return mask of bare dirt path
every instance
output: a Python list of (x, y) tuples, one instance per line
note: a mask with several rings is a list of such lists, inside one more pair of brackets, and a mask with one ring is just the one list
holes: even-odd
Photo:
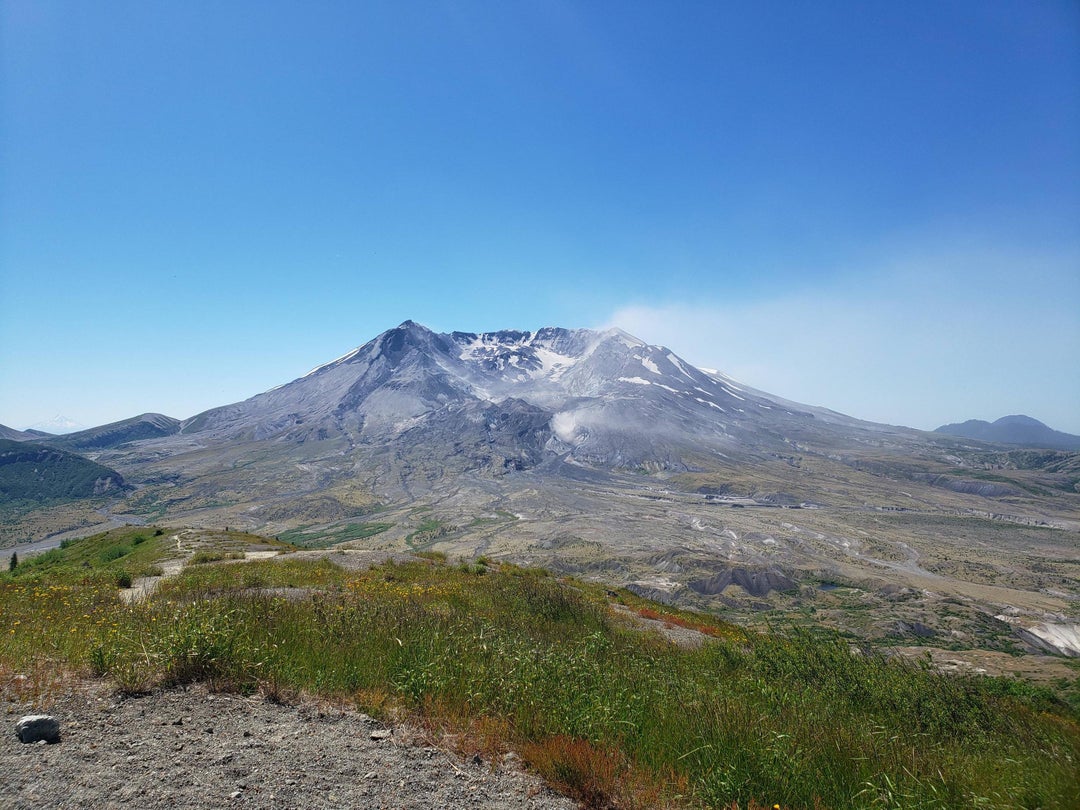
[(312, 704), (288, 707), (259, 698), (210, 694), (203, 686), (164, 691), (147, 696), (122, 699), (109, 695), (100, 683), (79, 684), (47, 707), (61, 722), (62, 741), (53, 745), (19, 743), (12, 732), (19, 716), (41, 710), (7, 693), (0, 697), (0, 715), (7, 730), (0, 738), (0, 807), (99, 808), (163, 810), (167, 808), (465, 808), (571, 810), (576, 803), (547, 789), (537, 777), (524, 773), (513, 754), (494, 762), (477, 757), (463, 759), (424, 740), (418, 731), (404, 727), (390, 728), (362, 714)]

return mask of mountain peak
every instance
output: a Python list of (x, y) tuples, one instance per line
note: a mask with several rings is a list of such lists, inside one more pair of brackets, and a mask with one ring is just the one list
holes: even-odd
[(631, 347), (643, 347), (648, 345), (643, 341), (618, 327), (611, 327), (602, 331), (600, 334), (603, 338), (612, 338), (620, 340), (625, 344)]
[(998, 419), (992, 423), (976, 419), (940, 426), (935, 432), (971, 439), (1022, 446), (1073, 451), (1080, 450), (1080, 437), (1055, 430), (1038, 420), (1026, 415), (1010, 415)]
[(992, 424), (1000, 426), (1025, 426), (1046, 429), (1050, 429), (1046, 424), (1032, 417), (1025, 415), (1008, 415), (998, 419)]
[[(526, 441), (498, 464), (531, 465), (569, 455), (585, 462), (622, 468), (653, 464), (658, 469), (687, 469), (689, 457), (705, 453), (727, 454), (782, 443), (790, 419), (800, 422), (808, 418), (781, 407), (721, 376), (708, 376), (662, 346), (652, 346), (621, 329), (572, 329), (550, 326), (539, 329), (438, 333), (410, 319), (305, 376), (242, 402), (208, 411), (183, 423), (183, 434), (208, 433), (214, 441), (238, 437), (304, 442), (337, 438), (372, 448), (401, 440), (411, 448), (450, 448), (450, 452), (489, 459), (494, 445), (508, 451)], [(520, 450), (528, 455), (528, 463), (515, 455)]]

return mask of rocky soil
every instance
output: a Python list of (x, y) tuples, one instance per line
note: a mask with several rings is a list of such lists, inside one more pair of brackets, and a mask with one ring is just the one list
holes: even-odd
[(119, 698), (92, 684), (81, 684), (43, 707), (61, 721), (61, 741), (56, 744), (22, 744), (13, 733), (20, 716), (43, 709), (9, 692), (0, 699), (1, 719), (6, 731), (0, 738), (0, 807), (99, 808), (420, 808), (530, 808), (534, 810), (570, 810), (576, 803), (547, 789), (538, 778), (523, 771), (512, 753), (495, 762), (476, 756), (467, 760), (434, 745), (415, 729), (388, 726), (360, 713), (312, 704), (285, 706), (258, 697), (212, 694), (202, 687), (169, 690), (142, 697)]

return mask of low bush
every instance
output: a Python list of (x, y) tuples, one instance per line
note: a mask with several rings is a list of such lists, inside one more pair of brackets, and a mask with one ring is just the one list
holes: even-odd
[(222, 561), (227, 560), (244, 560), (246, 555), (242, 552), (237, 552), (217, 550), (206, 550), (194, 553), (186, 562), (190, 565), (196, 565)]
[(131, 548), (126, 546), (118, 545), (114, 545), (106, 548), (99, 552), (98, 559), (101, 563), (107, 563), (125, 556), (131, 553)]

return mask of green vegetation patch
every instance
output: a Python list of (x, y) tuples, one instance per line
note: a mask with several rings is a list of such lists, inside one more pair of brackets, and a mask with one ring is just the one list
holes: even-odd
[(245, 553), (241, 551), (209, 550), (195, 552), (187, 560), (187, 564), (192, 565), (196, 565), (216, 562), (228, 560), (241, 560), (245, 559)]
[(438, 519), (432, 518), (423, 521), (416, 530), (407, 535), (406, 542), (409, 547), (416, 550), (422, 550), (432, 545), (455, 531), (457, 528)]
[[(162, 583), (152, 599), (123, 605), (98, 556), (116, 537), (62, 550), (88, 560), (91, 570), (65, 564), (40, 570), (49, 577), (0, 574), (0, 671), (34, 671), (44, 660), (56, 666), (85, 667), (132, 691), (202, 679), (217, 688), (285, 695), (307, 692), (351, 702), (372, 712), (406, 709), (440, 724), (488, 728), (549, 778), (593, 805), (634, 805), (669, 799), (709, 807), (777, 803), (784, 807), (1073, 807), (1080, 735), (1076, 712), (1052, 693), (1016, 681), (944, 674), (854, 648), (839, 636), (786, 629), (765, 634), (743, 633), (717, 620), (617, 594), (633, 611), (651, 611), (660, 619), (714, 627), (714, 638), (695, 650), (676, 647), (655, 634), (632, 629), (611, 614), (610, 595), (601, 587), (509, 566), (449, 566), (430, 559), (351, 573), (331, 563), (285, 557), (230, 566), (195, 566)], [(115, 566), (152, 544), (126, 541), (130, 553), (106, 565)]]
[(330, 529), (312, 529), (308, 527), (302, 527), (278, 535), (278, 540), (305, 548), (323, 548), (348, 541), (366, 539), (384, 532), (393, 527), (393, 523), (377, 522), (367, 522), (365, 523), (351, 523)]
[(73, 453), (28, 442), (17, 442), (0, 438), (0, 499), (10, 507), (21, 503), (34, 504), (52, 503), (119, 492), (123, 487), (123, 480), (117, 472)]
[(96, 535), (62, 542), (59, 547), (32, 557), (22, 558), (13, 575), (20, 579), (62, 578), (73, 575), (86, 575), (103, 570), (114, 571), (123, 568), (134, 576), (139, 576), (141, 571), (167, 556), (169, 549), (162, 531), (154, 527), (140, 526), (115, 529)]

